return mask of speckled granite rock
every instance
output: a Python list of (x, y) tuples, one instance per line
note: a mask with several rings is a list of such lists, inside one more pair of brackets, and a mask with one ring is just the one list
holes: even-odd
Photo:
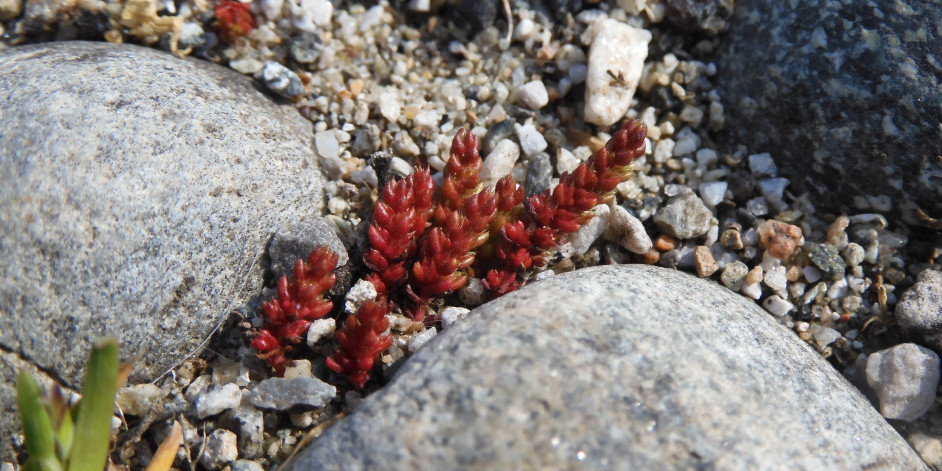
[[(120, 339), (124, 357), (138, 357), (131, 381), (150, 380), (194, 350), (217, 323), (261, 281), (258, 256), (277, 228), (323, 208), (321, 179), (310, 147), (311, 125), (290, 106), (277, 106), (253, 87), (250, 79), (206, 62), (179, 59), (157, 50), (103, 43), (68, 42), (0, 50), (0, 195), (0, 314), (0, 348), (59, 376), (73, 388), (80, 381), (91, 338), (110, 332)], [(12, 407), (12, 397), (6, 392), (0, 397), (4, 410)], [(2, 438), (9, 438), (8, 415), (3, 414)], [(12, 382), (5, 374), (0, 383)]]
[(717, 83), (724, 100), (729, 144), (745, 143), (753, 150), (772, 152), (783, 176), (792, 178), (793, 190), (806, 191), (828, 190), (829, 198), (815, 200), (816, 205), (861, 211), (851, 196), (889, 195), (907, 220), (918, 220), (910, 199), (931, 217), (942, 218), (942, 96), (939, 92), (942, 71), (942, 12), (937, 2), (924, 0), (853, 2), (823, 0), (784, 2), (776, 0), (738, 0), (730, 32), (715, 59), (723, 79)]
[(564, 274), (533, 284), (474, 310), (469, 317), (435, 338), (404, 365), (394, 380), (300, 453), (288, 469), (725, 469), (926, 470), (924, 464), (858, 391), (804, 343), (751, 302), (713, 283), (679, 272), (647, 266), (605, 266)]

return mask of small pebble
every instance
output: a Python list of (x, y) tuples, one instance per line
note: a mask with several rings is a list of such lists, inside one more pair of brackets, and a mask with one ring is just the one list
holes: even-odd
[(435, 327), (431, 327), (417, 334), (410, 339), (408, 343), (408, 349), (410, 353), (415, 353), (439, 333)]
[(810, 249), (808, 254), (809, 258), (820, 271), (831, 280), (836, 280), (844, 277), (846, 264), (844, 260), (840, 256), (836, 248), (828, 244), (811, 244)]
[(821, 279), (821, 275), (820, 271), (816, 268), (812, 266), (805, 266), (802, 270), (803, 275), (808, 283), (815, 283)]
[(817, 324), (812, 324), (811, 330), (815, 343), (819, 348), (823, 348), (833, 343), (842, 337), (840, 333), (835, 329)]
[(920, 432), (916, 432), (907, 437), (907, 441), (926, 463), (933, 466), (937, 469), (942, 467), (942, 440), (924, 434)]
[(276, 377), (272, 377), (262, 381), (255, 386), (249, 394), (249, 401), (258, 408), (283, 411), (296, 407), (321, 407), (336, 396), (336, 388), (316, 378), (310, 378), (298, 377), (289, 379)]
[(213, 470), (221, 469), (228, 464), (238, 458), (238, 452), (237, 437), (235, 433), (224, 429), (216, 429), (206, 440), (205, 449), (201, 457), (201, 463)]
[(701, 198), (707, 206), (714, 207), (724, 200), (725, 195), (728, 185), (726, 182), (718, 181), (710, 182), (702, 183), (699, 188)]
[(885, 418), (910, 422), (917, 419), (926, 413), (933, 406), (940, 377), (940, 361), (938, 355), (925, 347), (910, 343), (905, 343), (872, 354), (868, 357), (866, 369), (867, 382), (876, 393), (879, 399), (879, 410)]
[(695, 193), (689, 192), (671, 199), (668, 204), (659, 209), (654, 217), (654, 222), (661, 230), (674, 237), (681, 239), (688, 239), (704, 235), (710, 229), (713, 213)]
[(719, 267), (713, 257), (708, 246), (699, 246), (695, 249), (694, 256), (694, 263), (699, 277), (704, 278), (710, 276), (719, 269)]
[(242, 398), (242, 392), (238, 385), (234, 384), (226, 384), (219, 387), (211, 389), (203, 393), (195, 400), (194, 407), (198, 418), (203, 419), (220, 413), (226, 410), (238, 407)]
[(471, 306), (477, 306), (487, 301), (487, 291), (481, 280), (477, 278), (470, 278), (465, 286), (458, 290), (459, 298), (464, 305)]
[[(640, 80), (652, 35), (648, 30), (633, 27), (613, 19), (606, 18), (593, 23), (583, 36), (583, 42), (590, 44), (587, 62), (586, 91), (584, 117), (587, 122), (602, 126), (609, 126), (622, 118), (629, 109), (634, 92)], [(619, 78), (613, 81), (612, 72)]]
[(304, 86), (297, 74), (284, 66), (277, 62), (269, 62), (262, 70), (262, 79), (268, 88), (272, 91), (287, 98), (290, 98), (302, 95), (305, 91)]
[(591, 210), (591, 214), (590, 219), (583, 224), (577, 231), (568, 235), (569, 243), (572, 251), (572, 255), (584, 255), (595, 242), (605, 232), (609, 222), (611, 210), (607, 204), (600, 204)]
[(749, 271), (748, 267), (743, 263), (739, 261), (727, 264), (721, 276), (721, 282), (728, 288), (733, 291), (739, 291), (743, 283), (745, 277)]
[(618, 205), (612, 205), (607, 232), (608, 232), (607, 238), (616, 242), (625, 249), (636, 254), (644, 254), (652, 249), (653, 243), (647, 233), (641, 221), (624, 208)]
[(742, 294), (754, 300), (760, 299), (762, 294), (762, 290), (759, 282), (754, 282), (752, 283), (744, 283), (741, 288), (740, 291)]
[(520, 147), (508, 138), (499, 142), (491, 153), (487, 155), (483, 162), (480, 174), (481, 183), (486, 187), (493, 187), (497, 181), (506, 176), (509, 175), (520, 155)]
[(547, 142), (541, 133), (531, 124), (527, 124), (516, 127), (516, 133), (520, 144), (520, 148), (526, 156), (532, 156), (545, 150), (548, 146)]
[(344, 311), (350, 314), (356, 313), (360, 306), (367, 301), (375, 299), (377, 295), (377, 292), (373, 283), (361, 278), (347, 293), (345, 297)]
[(796, 248), (804, 243), (801, 227), (791, 225), (775, 220), (770, 219), (761, 224), (758, 229), (759, 238), (761, 243), (766, 249), (768, 254), (778, 259), (783, 260), (787, 258), (793, 253)]
[(339, 157), (340, 151), (340, 147), (335, 134), (332, 130), (317, 132), (314, 137), (315, 149), (320, 156), (324, 158), (335, 158)]
[(760, 154), (755, 154), (748, 156), (749, 167), (752, 173), (758, 176), (764, 176), (773, 177), (777, 176), (777, 166), (769, 153), (762, 153)]
[(236, 432), (238, 439), (239, 450), (241, 456), (248, 458), (256, 457), (261, 453), (263, 445), (264, 433), (264, 417), (262, 412), (255, 408), (250, 406), (241, 406), (227, 412), (223, 417), (222, 423)]
[(401, 113), (402, 104), (398, 92), (390, 90), (381, 93), (377, 100), (377, 105), (382, 116), (390, 122), (395, 122), (398, 120)]
[(938, 351), (942, 351), (942, 325), (942, 272), (936, 270), (926, 269), (919, 274), (915, 284), (902, 295), (895, 309), (895, 317), (903, 331)]
[(726, 229), (720, 237), (720, 244), (724, 247), (731, 250), (742, 250), (744, 246), (741, 237), (740, 231), (736, 229)]
[(556, 168), (559, 175), (565, 172), (572, 172), (580, 165), (581, 161), (577, 158), (569, 151), (563, 148), (559, 148), (557, 152), (557, 161)]
[(763, 278), (763, 268), (760, 266), (756, 266), (749, 271), (746, 275), (744, 279), (744, 283), (748, 284), (759, 283)]
[(764, 274), (764, 282), (769, 288), (778, 293), (783, 293), (787, 286), (786, 268), (782, 266), (779, 266), (772, 268)]
[(524, 106), (530, 109), (536, 110), (541, 108), (549, 103), (549, 98), (547, 90), (543, 82), (539, 80), (535, 80), (525, 84), (518, 89), (515, 95), (517, 101)]
[(776, 316), (781, 317), (787, 315), (795, 306), (778, 295), (771, 295), (763, 301), (763, 307), (770, 313)]
[(128, 415), (143, 416), (150, 410), (153, 405), (165, 395), (160, 388), (153, 384), (146, 383), (120, 388), (116, 393), (115, 400), (123, 413)]
[(450, 328), (462, 319), (466, 318), (470, 312), (470, 309), (459, 307), (450, 306), (441, 310), (439, 314), (441, 319), (442, 327), (446, 330)]

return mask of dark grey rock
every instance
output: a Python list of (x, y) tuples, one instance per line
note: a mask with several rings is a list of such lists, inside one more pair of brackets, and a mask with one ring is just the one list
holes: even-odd
[(278, 62), (269, 62), (263, 69), (261, 73), (261, 78), (270, 90), (284, 97), (288, 98), (297, 97), (305, 92), (304, 86), (297, 74)]
[(729, 25), (729, 20), (733, 13), (735, 1), (731, 0), (666, 0), (666, 4), (669, 10), (667, 17), (668, 21), (685, 31), (704, 34), (712, 36), (727, 30)]
[(821, 270), (824, 275), (831, 280), (837, 280), (844, 277), (846, 264), (844, 260), (833, 246), (826, 244), (807, 243), (804, 247), (808, 252), (809, 258), (816, 267)]
[(301, 377), (289, 378), (269, 378), (259, 383), (249, 394), (249, 399), (252, 404), (259, 408), (285, 411), (297, 407), (315, 408), (323, 406), (336, 395), (336, 388), (316, 378)]
[(437, 337), (406, 362), (391, 383), (362, 402), (351, 415), (337, 423), (298, 455), (286, 469), (665, 469), (744, 469), (927, 470), (916, 454), (855, 389), (819, 355), (752, 302), (713, 283), (680, 272), (638, 265), (596, 267), (551, 277), (486, 304)]
[(938, 352), (942, 352), (942, 272), (927, 269), (920, 273), (915, 284), (903, 294), (895, 309), (895, 319), (905, 333), (924, 343)]
[(660, 229), (673, 237), (687, 239), (700, 236), (706, 233), (711, 226), (712, 212), (697, 195), (688, 190), (682, 194), (670, 199), (666, 205), (659, 210), (654, 217), (654, 222)]
[[(262, 267), (257, 260), (277, 227), (323, 209), (322, 179), (310, 146), (312, 126), (290, 106), (277, 106), (254, 88), (250, 79), (222, 67), (196, 60), (181, 60), (159, 50), (104, 43), (67, 42), (10, 48), (0, 51), (0, 202), (0, 348), (55, 375), (68, 386), (79, 387), (91, 339), (108, 333), (119, 338), (123, 357), (137, 358), (130, 382), (149, 382), (195, 351), (216, 325), (260, 287)], [(14, 428), (4, 414), (0, 433), (5, 439)], [(14, 398), (3, 391), (0, 401), (5, 409)], [(13, 378), (2, 376), (0, 384), (12, 384)]]
[(269, 254), (271, 258), (271, 270), (276, 274), (291, 274), (296, 261), (300, 259), (307, 260), (309, 254), (316, 248), (325, 246), (338, 255), (338, 266), (346, 265), (349, 260), (348, 254), (344, 245), (338, 236), (336, 226), (329, 219), (313, 216), (315, 217), (306, 217), (299, 221), (290, 223), (283, 229), (276, 232), (269, 247)]
[(314, 63), (320, 56), (322, 48), (322, 43), (320, 35), (309, 32), (304, 32), (291, 38), (289, 42), (289, 53), (292, 59), (299, 63), (306, 64)]
[(549, 155), (543, 152), (528, 157), (528, 166), (526, 178), (525, 192), (527, 197), (541, 192), (550, 188), (551, 179), (553, 175), (553, 166)]
[(355, 269), (354, 264), (349, 264), (349, 257), (344, 244), (339, 237), (336, 226), (331, 220), (315, 216), (308, 216), (297, 222), (292, 223), (275, 234), (269, 247), (269, 253), (271, 260), (271, 269), (275, 279), (285, 275), (292, 277), (293, 267), (297, 260), (307, 260), (312, 250), (325, 245), (338, 256), (337, 268), (334, 270), (337, 280), (333, 288), (328, 292), (328, 296), (336, 298), (344, 295), (351, 285)]
[(942, 10), (935, 1), (876, 0), (869, 2), (818, 0), (783, 2), (776, 0), (737, 0), (731, 31), (717, 52), (716, 63), (724, 79), (717, 82), (725, 108), (729, 144), (747, 144), (752, 150), (772, 152), (782, 176), (790, 178), (798, 193), (809, 191), (827, 197), (815, 199), (815, 204), (830, 209), (851, 210), (852, 196), (889, 195), (894, 199), (896, 212), (913, 221), (913, 203), (930, 217), (942, 218), (942, 102), (942, 47)]
[(492, 25), (497, 17), (501, 7), (499, 0), (458, 0), (451, 11), (450, 16), (453, 20), (458, 28), (463, 29), (470, 28), (470, 33), (476, 33)]
[(491, 153), (497, 144), (504, 139), (511, 139), (516, 135), (514, 121), (509, 119), (506, 119), (491, 126), (481, 141), (481, 147), (480, 152), (483, 157)]

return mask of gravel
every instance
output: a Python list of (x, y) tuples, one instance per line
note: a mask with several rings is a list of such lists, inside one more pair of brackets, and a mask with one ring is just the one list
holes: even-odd
[[(729, 98), (716, 90), (730, 80), (727, 71), (711, 62), (722, 41), (714, 36), (731, 22), (726, 0), (706, 2), (621, 0), (616, 2), (511, 2), (514, 25), (507, 25), (500, 2), (459, 1), (439, 10), (438, 2), (380, 3), (370, 8), (338, 2), (263, 0), (252, 5), (260, 26), (250, 38), (228, 45), (219, 43), (206, 17), (198, 17), (189, 1), (175, 4), (182, 19), (180, 49), (197, 44), (191, 55), (217, 61), (254, 78), (267, 89), (266, 70), (277, 94), (313, 124), (310, 142), (328, 179), (323, 191), (331, 223), (357, 266), (371, 206), (381, 183), (427, 163), (440, 180), (452, 137), (461, 126), (482, 137), (485, 185), (508, 174), (525, 183), (528, 194), (553, 187), (562, 173), (573, 170), (609, 137), (607, 124), (638, 116), (649, 126), (647, 155), (634, 164), (635, 174), (606, 201), (607, 222), (597, 216), (566, 248), (550, 257), (548, 269), (529, 273), (531, 284), (543, 283), (575, 268), (606, 263), (659, 263), (697, 274), (747, 296), (848, 376), (865, 369), (867, 356), (901, 342), (894, 318), (912, 339), (932, 348), (934, 325), (930, 282), (910, 287), (919, 271), (938, 267), (933, 252), (938, 244), (922, 240), (891, 218), (898, 209), (893, 200), (876, 192), (847, 200), (846, 215), (817, 211), (826, 201), (801, 193), (808, 188), (789, 163), (779, 160), (780, 147), (716, 143), (715, 138), (728, 130)], [(352, 392), (342, 399), (323, 384), (321, 406), (299, 403), (283, 391), (278, 401), (284, 409), (258, 412), (251, 401), (269, 371), (240, 337), (259, 325), (254, 308), (239, 310), (244, 321), (220, 330), (213, 350), (244, 365), (237, 369), (206, 351), (199, 362), (182, 366), (159, 385), (166, 404), (189, 404), (221, 387), (245, 390), (242, 404), (201, 419), (193, 406), (182, 419), (192, 450), (215, 428), (237, 432), (242, 463), (266, 469), (279, 464), (306, 432), (359, 402)], [(310, 358), (295, 365), (305, 379), (341, 383), (324, 366), (323, 357), (332, 353), (335, 318), (313, 322), (305, 345), (292, 354)], [(467, 310), (488, 300), (482, 284), (475, 278), (442, 308), (435, 304), (444, 334), (462, 327)], [(382, 356), (387, 378), (420, 340), (435, 334), (403, 318), (394, 346)], [(261, 431), (248, 443), (231, 415), (246, 407), (262, 415)], [(919, 447), (930, 458), (942, 432), (929, 432), (939, 412), (931, 410), (911, 424), (927, 432)], [(386, 173), (371, 155), (379, 150), (393, 156)], [(68, 15), (44, 16), (33, 10), (31, 22), (68, 21)], [(18, 20), (1, 23), (14, 36), (31, 27)], [(331, 293), (338, 307), (344, 302), (348, 284)], [(291, 208), (318, 213), (301, 202)], [(913, 443), (917, 432), (899, 429)], [(923, 320), (910, 326), (905, 319), (917, 315)], [(680, 31), (698, 31), (696, 42)], [(0, 15), (13, 10), (0, 0)], [(282, 93), (301, 84), (298, 95)], [(287, 254), (280, 266), (294, 263)]]

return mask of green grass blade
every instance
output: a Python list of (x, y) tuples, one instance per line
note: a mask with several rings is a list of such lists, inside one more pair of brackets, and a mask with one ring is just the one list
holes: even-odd
[(28, 372), (21, 370), (17, 383), (17, 397), (21, 421), (26, 443), (27, 450), (35, 466), (41, 469), (45, 469), (45, 464), (51, 461), (57, 461), (55, 439), (51, 421), (47, 411), (42, 402), (41, 393), (39, 386)]
[(70, 450), (67, 466), (67, 471), (100, 471), (104, 469), (109, 447), (112, 414), (114, 407), (114, 398), (116, 393), (119, 363), (118, 346), (117, 340), (109, 337), (98, 342), (92, 349), (87, 367), (85, 382), (75, 422), (73, 445)]

